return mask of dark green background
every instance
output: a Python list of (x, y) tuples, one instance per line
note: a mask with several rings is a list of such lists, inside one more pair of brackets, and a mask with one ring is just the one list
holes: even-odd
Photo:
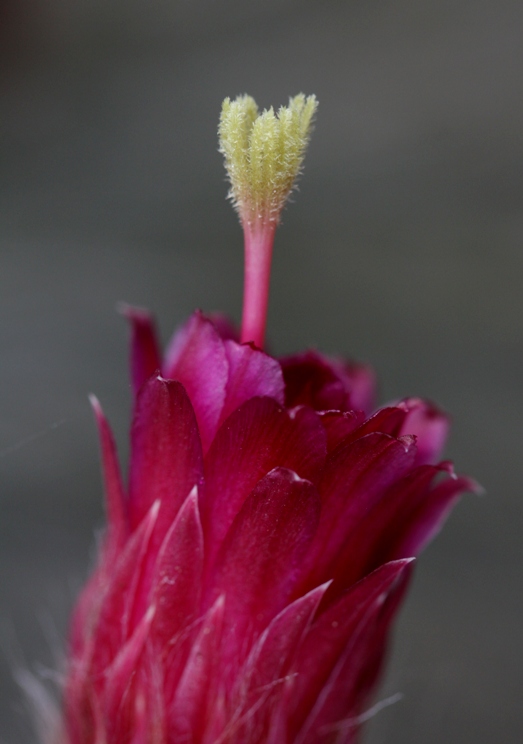
[(486, 487), (486, 497), (466, 496), (440, 537), (421, 559), (414, 586), (399, 623), (392, 665), (380, 697), (402, 691), (404, 700), (378, 715), (369, 730), (368, 744), (486, 744), (522, 741), (522, 585), (523, 255), (523, 6), (520, 0), (264, 0), (169, 0), (3, 0), (0, 37), (0, 212), (0, 646), (0, 742), (22, 744), (34, 741), (12, 671), (52, 664), (75, 592), (84, 579), (102, 515), (97, 443), (86, 394), (94, 390), (114, 424), (125, 460), (130, 399), (126, 367), (126, 329), (114, 306), (120, 299), (155, 310), (165, 338), (196, 307), (225, 310), (237, 319), (241, 302), (242, 242), (239, 226), (225, 199), (226, 186), (215, 135), (221, 98), (249, 91), (262, 106), (285, 103), (289, 94), (315, 92), (320, 101), (318, 121), (300, 188), (277, 236), (269, 329), (273, 351), (283, 353), (309, 346), (370, 361), (380, 374), (382, 401), (414, 393), (434, 399), (453, 414), (454, 429), (447, 451), (459, 470), (473, 475)]

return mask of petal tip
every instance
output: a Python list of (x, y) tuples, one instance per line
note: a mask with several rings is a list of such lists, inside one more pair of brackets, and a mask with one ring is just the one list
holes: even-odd
[(311, 485), (313, 485), (311, 481), (305, 478), (300, 477), (295, 471), (289, 468), (284, 467), (280, 466), (277, 466), (267, 473), (266, 478), (280, 480), (284, 480), (290, 483), (305, 483)]
[(101, 405), (99, 400), (95, 394), (89, 392), (88, 399), (90, 404), (96, 417), (99, 418), (103, 415)]
[(161, 500), (157, 499), (152, 505), (149, 513), (151, 521), (156, 521), (161, 505)]
[(149, 321), (153, 319), (153, 315), (148, 309), (132, 305), (123, 301), (117, 302), (116, 308), (117, 312), (131, 322)]
[(464, 477), (465, 484), (466, 490), (480, 497), (486, 496), (487, 492), (485, 487), (473, 478), (468, 477)]

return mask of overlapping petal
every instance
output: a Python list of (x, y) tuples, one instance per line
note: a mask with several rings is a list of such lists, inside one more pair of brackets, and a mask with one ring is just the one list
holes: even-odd
[(157, 544), (164, 537), (183, 502), (193, 487), (201, 481), (203, 474), (203, 465), (199, 432), (193, 408), (184, 387), (178, 382), (152, 376), (141, 389), (137, 401), (131, 435), (131, 461), (129, 485), (129, 519), (133, 530), (137, 527), (153, 504), (158, 501), (160, 505), (159, 526), (157, 533)]
[(310, 352), (278, 361), (251, 345), (238, 343), (230, 326), (221, 317), (213, 322), (197, 312), (174, 338), (162, 362), (152, 317), (145, 312), (125, 309), (132, 326), (131, 374), (135, 398), (128, 491), (121, 480), (112, 433), (97, 401), (93, 402), (100, 438), (109, 525), (97, 567), (78, 604), (71, 630), (71, 659), (64, 691), (64, 744), (298, 744), (357, 742), (362, 713), (374, 692), (384, 658), (389, 629), (408, 584), (412, 560), (439, 529), (459, 494), (476, 486), (470, 479), (455, 475), (449, 463), (437, 463), (448, 429), (448, 418), (433, 405), (413, 397), (374, 411), (374, 374), (367, 368)]
[(315, 351), (307, 352), (282, 359), (281, 361), (286, 387), (286, 405), (290, 407), (300, 404), (306, 404), (317, 410), (362, 411), (369, 413), (374, 406), (375, 394), (375, 377), (371, 368), (365, 365), (352, 363), (348, 364), (338, 359), (325, 356)]
[(255, 397), (245, 403), (226, 420), (220, 429), (205, 459), (205, 486), (202, 497), (202, 518), (207, 541), (208, 559), (212, 559), (248, 495), (262, 478), (275, 468), (284, 467), (293, 471), (303, 478), (314, 482), (318, 481), (325, 462), (325, 434), (318, 416), (311, 410), (305, 407), (288, 412), (271, 399)]

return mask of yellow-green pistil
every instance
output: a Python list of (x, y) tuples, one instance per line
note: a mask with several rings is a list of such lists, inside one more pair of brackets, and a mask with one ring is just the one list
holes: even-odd
[(241, 96), (232, 101), (228, 98), (223, 101), (219, 127), (220, 150), (225, 158), (225, 164), (231, 185), (230, 196), (242, 222), (252, 226), (268, 221), (277, 222), (282, 208), (300, 171), (312, 128), (312, 121), (317, 108), (316, 97), (300, 94), (290, 99), (287, 107), (282, 106), (277, 113), (271, 108), (260, 113), (253, 98), (247, 95)]
[(245, 283), (241, 341), (251, 341), (262, 348), (264, 340), (274, 231), (282, 209), (300, 171), (312, 128), (312, 123), (317, 107), (316, 97), (300, 94), (290, 99), (287, 107), (281, 107), (277, 113), (271, 108), (260, 113), (253, 98), (244, 94), (232, 101), (228, 97), (223, 102), (219, 128), (219, 141), (231, 187), (229, 195), (239, 215), (245, 234)]

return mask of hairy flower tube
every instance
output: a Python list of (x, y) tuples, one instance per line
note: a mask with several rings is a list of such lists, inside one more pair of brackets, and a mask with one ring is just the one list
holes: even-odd
[(260, 114), (250, 97), (224, 103), (220, 128), (221, 144), (251, 258), (241, 338), (225, 319), (195, 313), (174, 336), (162, 357), (152, 317), (145, 311), (126, 308), (132, 331), (131, 368), (134, 404), (128, 486), (123, 485), (112, 434), (98, 402), (92, 399), (100, 436), (108, 524), (95, 571), (80, 597), (72, 621), (68, 667), (63, 691), (62, 720), (55, 744), (303, 744), (356, 742), (380, 675), (391, 623), (406, 592), (414, 559), (439, 529), (460, 493), (475, 486), (468, 478), (456, 476), (448, 462), (437, 462), (447, 434), (448, 418), (432, 405), (415, 397), (376, 409), (372, 370), (311, 351), (277, 360), (262, 350), (268, 283), (264, 261), (272, 249), (274, 226), (302, 162), (316, 99), (297, 96), (285, 110)]

